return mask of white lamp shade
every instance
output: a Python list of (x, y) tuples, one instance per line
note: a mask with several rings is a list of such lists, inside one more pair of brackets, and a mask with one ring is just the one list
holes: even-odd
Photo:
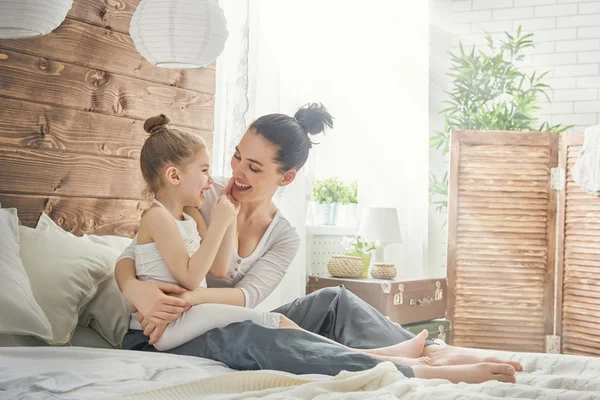
[(0, 0), (0, 39), (19, 39), (37, 37), (48, 34), (62, 23), (72, 6), (72, 0)]
[(159, 67), (176, 69), (203, 68), (216, 60), (223, 50), (228, 34), (224, 12), (215, 0), (142, 0), (133, 14), (130, 25), (130, 35), (138, 52), (151, 63)]
[(383, 243), (401, 243), (402, 239), (401, 234), (398, 216), (396, 208), (370, 207), (363, 211), (359, 233), (363, 237), (370, 241), (379, 241)]

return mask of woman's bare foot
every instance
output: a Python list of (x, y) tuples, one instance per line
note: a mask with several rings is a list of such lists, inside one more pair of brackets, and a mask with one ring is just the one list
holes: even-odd
[(407, 366), (427, 365), (431, 365), (431, 359), (428, 357), (409, 358), (405, 357), (386, 357), (386, 359), (395, 363), (395, 364)]
[(440, 366), (459, 365), (485, 363), (502, 364), (512, 366), (517, 371), (522, 371), (523, 369), (522, 365), (517, 361), (503, 360), (498, 358), (476, 353), (466, 349), (443, 345), (431, 345), (424, 348), (422, 355), (430, 358), (433, 366)]
[(502, 382), (512, 383), (516, 383), (515, 374), (515, 369), (512, 365), (491, 363), (477, 363), (479, 364), (465, 365), (441, 366), (426, 366), (418, 365), (412, 367), (417, 378), (422, 378), (429, 379), (433, 378), (446, 379), (454, 383), (458, 383), (462, 382), (474, 384), (495, 380)]
[[(367, 351), (364, 351), (374, 355), (379, 355), (391, 357), (415, 359), (420, 357), (424, 350), (425, 342), (428, 336), (428, 330), (423, 330), (423, 331), (410, 340), (399, 343), (395, 345), (383, 348), (365, 350)], [(402, 364), (406, 366), (410, 364)]]

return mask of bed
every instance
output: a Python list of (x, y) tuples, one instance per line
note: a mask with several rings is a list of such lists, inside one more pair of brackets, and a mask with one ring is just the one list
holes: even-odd
[(194, 357), (120, 350), (78, 347), (52, 348), (13, 347), (0, 349), (0, 398), (5, 399), (163, 399), (290, 399), (336, 398), (341, 399), (534, 399), (592, 400), (600, 398), (600, 360), (577, 356), (496, 352), (502, 356), (523, 362), (525, 372), (519, 373), (516, 385), (491, 382), (477, 385), (453, 384), (443, 380), (406, 379), (389, 363), (383, 363), (371, 370), (358, 373), (343, 373), (335, 378), (320, 376), (299, 376), (273, 371), (235, 372), (218, 362)]
[[(48, 214), (42, 213), (34, 227), (17, 226), (17, 209), (0, 208), (1, 235), (0, 262), (6, 262), (6, 246), (10, 232), (20, 232), (18, 244), (21, 263), (29, 278), (10, 298), (22, 296), (27, 286), (40, 307), (37, 313), (27, 309), (32, 319), (41, 318), (39, 325), (28, 325), (31, 334), (0, 334), (0, 399), (104, 399), (108, 398), (149, 399), (209, 399), (254, 398), (277, 399), (291, 398), (406, 399), (485, 399), (504, 398), (527, 399), (600, 399), (600, 360), (596, 358), (561, 355), (522, 353), (498, 353), (503, 357), (518, 360), (524, 364), (525, 372), (518, 374), (516, 385), (493, 382), (478, 385), (452, 384), (443, 380), (406, 379), (389, 363), (383, 363), (371, 370), (355, 373), (342, 373), (335, 378), (315, 375), (300, 376), (274, 371), (234, 371), (219, 362), (193, 357), (141, 352), (118, 349), (122, 337), (128, 326), (129, 306), (121, 297), (113, 277), (114, 260), (130, 239), (108, 235), (90, 235), (76, 236), (64, 230)], [(3, 313), (0, 328), (4, 328), (9, 321)], [(44, 325), (44, 313), (53, 324)], [(2, 297), (3, 309), (8, 308), (7, 299)], [(19, 316), (13, 323), (22, 323), (26, 319)], [(1, 295), (15, 285), (2, 288)], [(57, 307), (66, 312), (56, 313)]]

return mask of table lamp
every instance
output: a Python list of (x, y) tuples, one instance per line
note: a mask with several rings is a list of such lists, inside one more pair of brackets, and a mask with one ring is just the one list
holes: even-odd
[(400, 229), (398, 216), (396, 208), (374, 207), (370, 207), (364, 210), (361, 220), (359, 234), (369, 241), (379, 241), (380, 245), (376, 247), (375, 263), (384, 263), (384, 250), (387, 245), (391, 243), (402, 243), (402, 239)]

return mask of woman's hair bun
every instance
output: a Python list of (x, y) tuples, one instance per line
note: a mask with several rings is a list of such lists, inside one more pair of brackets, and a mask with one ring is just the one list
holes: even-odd
[(324, 132), (326, 128), (333, 128), (333, 118), (321, 103), (309, 103), (302, 107), (295, 113), (294, 118), (303, 128), (308, 134), (313, 135)]
[(148, 133), (152, 135), (157, 133), (163, 129), (170, 121), (169, 117), (163, 114), (159, 114), (161, 115), (154, 116), (147, 119), (144, 124), (144, 130)]

